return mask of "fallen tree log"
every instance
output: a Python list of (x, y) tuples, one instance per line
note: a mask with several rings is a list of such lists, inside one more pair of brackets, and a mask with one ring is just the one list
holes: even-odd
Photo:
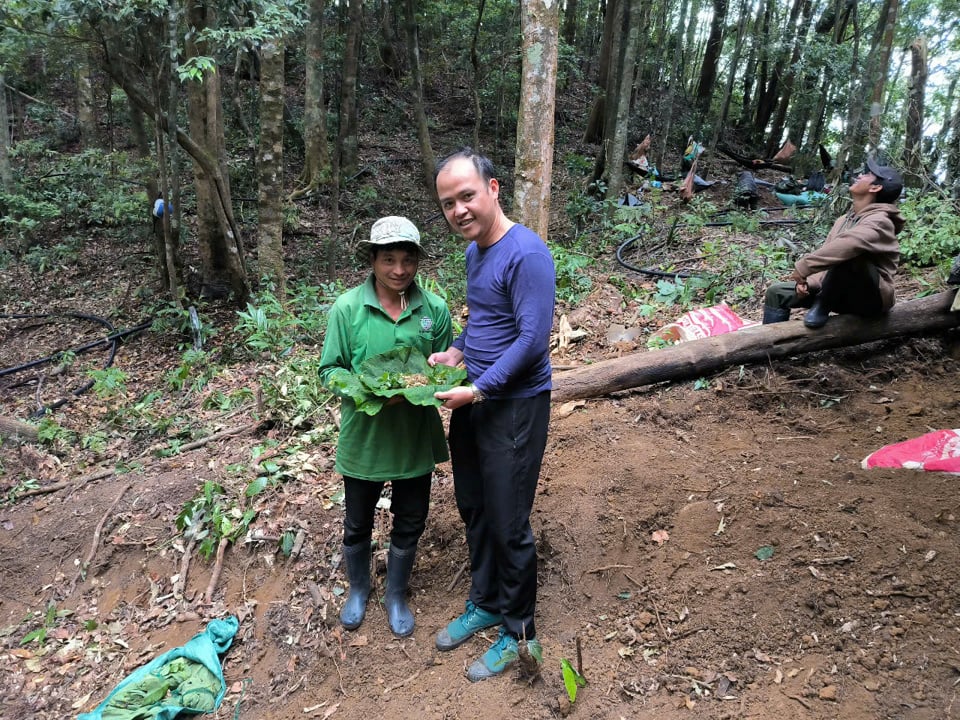
[(832, 316), (823, 329), (808, 330), (802, 322), (794, 321), (750, 327), (718, 336), (686, 342), (660, 350), (635, 353), (625, 357), (607, 360), (554, 374), (552, 400), (558, 402), (594, 397), (658, 382), (692, 379), (731, 365), (757, 363), (799, 354), (915, 334), (933, 333), (960, 326), (960, 313), (949, 310), (956, 291), (952, 289), (935, 295), (898, 304), (887, 314), (874, 320), (853, 316)]
[(36, 426), (21, 421), (16, 419), (4, 416), (0, 416), (0, 443), (5, 438), (9, 437), (15, 439), (20, 438), (30, 442), (35, 442), (38, 438), (38, 431)]

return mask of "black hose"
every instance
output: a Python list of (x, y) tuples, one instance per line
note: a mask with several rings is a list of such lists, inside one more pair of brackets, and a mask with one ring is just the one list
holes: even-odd
[[(0, 369), (0, 377), (12, 374), (57, 360), (66, 352), (80, 354), (108, 343), (111, 349), (102, 369), (106, 369), (111, 366), (115, 358), (119, 341), (149, 328), (153, 322), (152, 318), (134, 327), (117, 331), (108, 320), (101, 317), (79, 313), (54, 313), (52, 314), (0, 314), (0, 319), (34, 319), (64, 317), (69, 317), (97, 322), (109, 330), (109, 334), (104, 338), (88, 343), (10, 368)], [(46, 412), (59, 408), (67, 402), (70, 398), (61, 398), (50, 405), (41, 407), (30, 415), (31, 418), (43, 416)], [(91, 380), (70, 392), (72, 396), (77, 397), (91, 388), (96, 382)]]

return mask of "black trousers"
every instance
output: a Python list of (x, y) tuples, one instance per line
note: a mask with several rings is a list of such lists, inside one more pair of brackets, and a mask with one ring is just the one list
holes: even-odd
[[(428, 513), (432, 473), (418, 477), (391, 481), (392, 498), (390, 508), (393, 518), (391, 533), (391, 545), (399, 549), (407, 549), (416, 545), (424, 530)], [(385, 483), (354, 478), (344, 476), (345, 492), (344, 545), (350, 546), (369, 541), (372, 535), (376, 506), (381, 496)]]
[(882, 301), (879, 290), (879, 276), (876, 266), (865, 257), (861, 256), (837, 265), (826, 272), (818, 294), (798, 299), (795, 290), (796, 284), (792, 282), (783, 282), (773, 283), (766, 292), (765, 303), (768, 307), (789, 308), (810, 307), (818, 298), (827, 310), (840, 314), (851, 314), (863, 316), (874, 316), (882, 313)]
[(470, 600), (485, 611), (502, 614), (504, 628), (518, 638), (532, 639), (537, 636), (534, 618), (537, 588), (537, 557), (530, 517), (548, 432), (551, 393), (546, 391), (532, 398), (491, 400), (458, 408), (452, 412), (449, 437), (458, 510), (465, 524), (471, 567)]

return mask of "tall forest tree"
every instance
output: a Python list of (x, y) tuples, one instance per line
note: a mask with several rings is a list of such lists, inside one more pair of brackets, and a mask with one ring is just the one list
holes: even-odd
[(559, 0), (521, 0), (522, 56), (520, 103), (517, 127), (517, 148), (515, 166), (515, 211), (520, 222), (537, 232), (544, 240), (548, 238), (551, 182), (554, 140), (554, 113), (559, 41)]
[(404, 9), (404, 19), (406, 43), (415, 122), (420, 153), (421, 172), (425, 190), (437, 200), (433, 171), (436, 164), (436, 159), (431, 142), (425, 106), (423, 80), (420, 59), (419, 32), (416, 20), (415, 0), (405, 0)]
[(696, 104), (699, 111), (702, 115), (706, 115), (710, 107), (710, 102), (714, 95), (717, 70), (724, 40), (724, 28), (726, 20), (727, 0), (712, 0), (713, 8), (713, 15), (697, 87)]
[(283, 149), (284, 128), (283, 123), (284, 99), (284, 48), (282, 40), (271, 38), (264, 41), (260, 48), (260, 137), (258, 159), (259, 197), (259, 233), (257, 246), (260, 276), (273, 283), (277, 297), (285, 297), (285, 277), (282, 242), (283, 232), (283, 184), (284, 172)]
[(309, 17), (305, 32), (305, 75), (303, 131), (304, 137), (304, 164), (299, 180), (299, 186), (291, 196), (290, 201), (316, 193), (329, 177), (331, 161), (327, 133), (327, 108), (324, 87), (324, 22), (325, 0), (309, 0)]
[(925, 170), (922, 152), (922, 138), (925, 102), (925, 91), (928, 77), (927, 54), (927, 41), (923, 38), (917, 38), (910, 45), (912, 68), (909, 89), (903, 165), (907, 173), (905, 179), (908, 185), (921, 186), (926, 180), (927, 174)]

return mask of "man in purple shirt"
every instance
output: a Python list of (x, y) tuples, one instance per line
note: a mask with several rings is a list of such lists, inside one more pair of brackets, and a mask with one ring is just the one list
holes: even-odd
[(465, 524), (471, 567), (471, 586), (465, 612), (437, 634), (436, 645), (441, 652), (456, 648), (482, 629), (501, 625), (497, 641), (468, 668), (467, 677), (474, 682), (500, 674), (517, 659), (521, 641), (538, 661), (541, 654), (534, 621), (537, 586), (537, 563), (535, 543), (529, 520), (546, 442), (550, 407), (551, 372), (549, 348), (555, 301), (555, 270), (552, 256), (541, 238), (529, 229), (508, 219), (499, 205), (499, 185), (489, 159), (466, 147), (438, 162), (434, 178), (441, 206), (449, 225), (470, 243), (466, 249), (468, 326), (446, 351), (432, 354), (428, 362), (455, 365), (464, 361), (471, 385), (436, 394), (452, 412), (449, 437), (458, 510)]

